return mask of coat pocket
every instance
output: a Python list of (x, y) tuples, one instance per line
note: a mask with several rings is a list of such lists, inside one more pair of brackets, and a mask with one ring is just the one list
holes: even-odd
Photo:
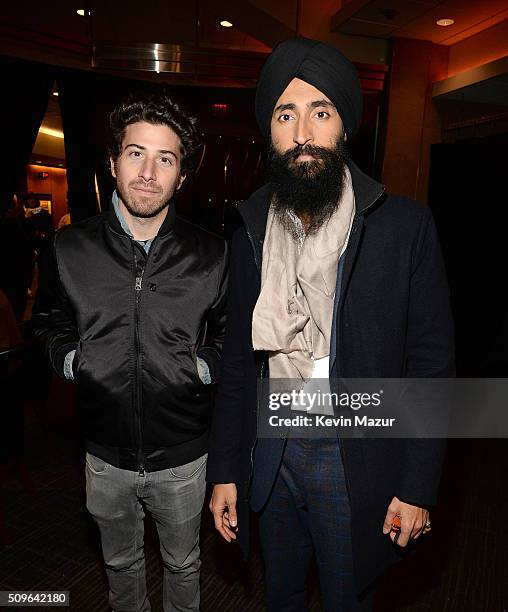
[(73, 358), (71, 366), (72, 370), (72, 375), (74, 382), (75, 380), (76, 382), (78, 373), (80, 360), (82, 351), (82, 340), (80, 339)]
[(187, 344), (187, 347), (191, 363), (192, 372), (192, 376), (196, 383), (200, 385), (205, 385), (204, 384), (200, 377), (197, 365), (197, 358), (196, 354), (197, 350), (193, 347)]

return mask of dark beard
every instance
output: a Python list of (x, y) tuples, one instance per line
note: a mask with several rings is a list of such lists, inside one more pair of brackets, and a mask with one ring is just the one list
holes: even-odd
[(134, 217), (145, 219), (152, 218), (156, 216), (165, 208), (169, 206), (171, 199), (166, 201), (163, 197), (158, 201), (150, 201), (146, 198), (146, 205), (142, 195), (136, 199), (131, 198), (127, 187), (124, 191), (124, 185), (117, 181), (116, 187), (119, 197), (130, 214)]
[[(298, 145), (282, 154), (277, 152), (271, 143), (268, 158), (269, 179), (272, 192), (272, 206), (286, 228), (293, 230), (293, 224), (287, 215), (289, 211), (306, 218), (306, 235), (313, 234), (327, 221), (336, 210), (341, 198), (345, 186), (347, 151), (343, 138), (339, 138), (333, 148), (319, 147), (308, 145)], [(315, 159), (308, 162), (296, 162), (296, 158), (303, 153), (311, 154)]]

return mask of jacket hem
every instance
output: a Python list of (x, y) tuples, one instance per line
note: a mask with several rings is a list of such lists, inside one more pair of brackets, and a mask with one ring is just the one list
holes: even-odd
[[(198, 437), (178, 445), (145, 450), (145, 460), (143, 467), (146, 472), (152, 472), (177, 467), (198, 459), (208, 451), (208, 430), (205, 433)], [(87, 452), (120, 469), (135, 471), (139, 469), (138, 453), (135, 449), (114, 447), (86, 439), (85, 446)]]

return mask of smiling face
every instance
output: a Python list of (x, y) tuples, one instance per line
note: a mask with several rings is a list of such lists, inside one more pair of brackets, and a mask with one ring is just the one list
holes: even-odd
[(121, 201), (132, 216), (140, 218), (151, 218), (156, 216), (167, 207), (175, 192), (179, 189), (185, 178), (181, 173), (181, 141), (177, 134), (167, 125), (153, 124), (141, 121), (128, 125), (124, 135), (120, 154), (116, 160), (110, 159), (111, 171), (117, 182), (117, 190)]
[(271, 121), (271, 138), (272, 146), (277, 153), (286, 153), (291, 150), (295, 150), (295, 156), (291, 163), (295, 164), (310, 163), (319, 161), (319, 157), (312, 153), (312, 147), (320, 147), (326, 149), (333, 149), (343, 133), (343, 126), (342, 121), (334, 105), (329, 98), (315, 87), (295, 77), (290, 83), (276, 102)]

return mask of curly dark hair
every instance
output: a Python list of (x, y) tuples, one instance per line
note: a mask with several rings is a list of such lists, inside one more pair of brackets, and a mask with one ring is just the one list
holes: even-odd
[(172, 129), (180, 138), (181, 146), (181, 174), (188, 175), (195, 169), (196, 155), (202, 143), (201, 135), (197, 125), (197, 119), (189, 114), (169, 96), (168, 92), (164, 89), (155, 93), (132, 93), (121, 101), (112, 111), (109, 116), (109, 135), (108, 154), (115, 161), (121, 153), (123, 139), (128, 125), (143, 121), (155, 125), (165, 125)]

